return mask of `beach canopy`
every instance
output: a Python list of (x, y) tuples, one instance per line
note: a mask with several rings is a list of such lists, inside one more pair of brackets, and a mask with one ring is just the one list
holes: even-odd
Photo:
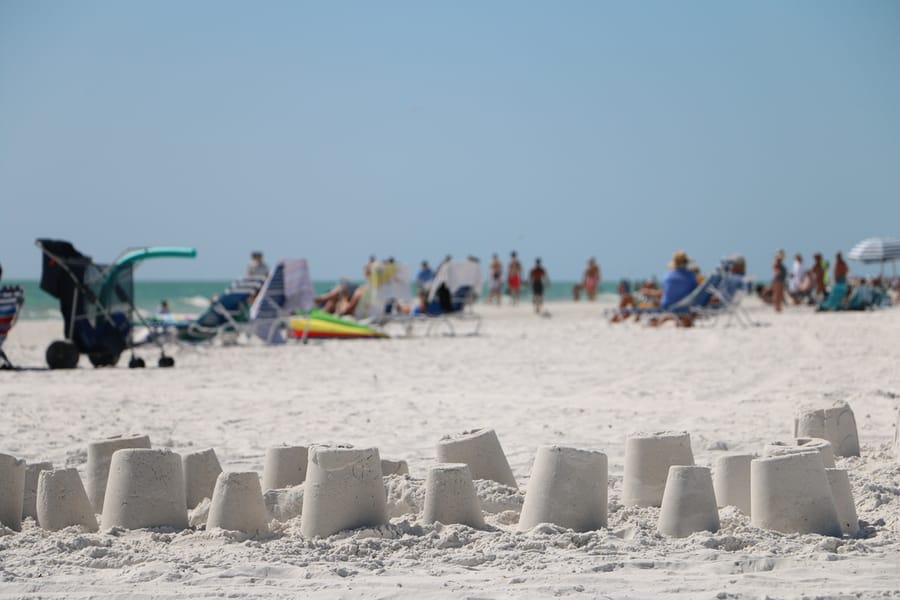
[(849, 259), (860, 261), (864, 263), (883, 263), (900, 259), (900, 239), (890, 238), (873, 237), (865, 239), (855, 245), (848, 254)]

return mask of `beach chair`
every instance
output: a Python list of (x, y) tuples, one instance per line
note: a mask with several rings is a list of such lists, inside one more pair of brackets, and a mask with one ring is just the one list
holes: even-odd
[(250, 321), (250, 310), (254, 299), (267, 279), (259, 277), (245, 277), (232, 282), (223, 293), (212, 300), (209, 307), (192, 322), (176, 324), (176, 339), (181, 342), (185, 342), (193, 344), (210, 342), (221, 335), (223, 343), (234, 343), (242, 333), (247, 333)]
[(709, 278), (713, 298), (708, 302), (697, 309), (698, 316), (703, 320), (712, 323), (718, 323), (720, 318), (723, 318), (726, 327), (735, 322), (742, 327), (762, 325), (754, 320), (742, 305), (743, 300), (747, 294), (747, 280), (745, 276), (729, 272), (727, 269), (721, 268)]
[[(133, 269), (144, 260), (158, 258), (192, 258), (196, 256), (195, 248), (169, 247), (148, 247), (127, 249), (110, 264), (98, 264), (78, 251), (70, 242), (60, 240), (38, 239), (36, 244), (43, 254), (40, 288), (59, 300), (64, 323), (65, 340), (54, 341), (47, 349), (46, 360), (51, 369), (76, 367), (81, 354), (87, 354), (90, 361), (95, 367), (116, 365), (123, 351), (131, 350), (130, 368), (145, 367), (144, 360), (136, 357), (133, 350), (138, 343), (132, 338), (133, 320), (137, 320), (149, 329), (149, 325), (134, 305)], [(174, 367), (174, 359), (164, 353), (163, 340), (155, 338), (150, 340), (160, 348), (159, 367)]]
[(464, 324), (474, 326), (468, 335), (476, 335), (480, 332), (481, 317), (474, 313), (474, 305), (482, 288), (483, 281), (479, 263), (471, 260), (447, 261), (440, 265), (430, 286), (424, 312), (428, 324), (426, 335), (439, 327), (445, 327), (450, 335), (456, 335), (455, 325)]
[(285, 342), (284, 330), (288, 328), (290, 317), (298, 312), (308, 312), (313, 306), (314, 290), (306, 259), (284, 259), (279, 261), (260, 289), (250, 309), (249, 315), (255, 335), (268, 344), (280, 344)]
[(14, 368), (11, 362), (3, 350), (2, 347), (8, 335), (15, 323), (21, 311), (21, 308), (24, 303), (24, 290), (18, 286), (3, 286), (0, 290), (0, 369), (10, 369)]

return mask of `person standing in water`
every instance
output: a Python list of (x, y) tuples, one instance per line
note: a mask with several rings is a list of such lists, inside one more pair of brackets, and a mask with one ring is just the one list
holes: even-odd
[(549, 287), (550, 283), (546, 270), (542, 267), (541, 258), (536, 258), (534, 266), (529, 273), (529, 282), (531, 286), (534, 308), (536, 314), (540, 314), (542, 309), (545, 287)]
[(520, 297), (522, 280), (521, 281), (522, 267), (517, 257), (517, 253), (513, 250), (510, 255), (510, 259), (507, 270), (507, 282), (513, 306), (518, 303)]

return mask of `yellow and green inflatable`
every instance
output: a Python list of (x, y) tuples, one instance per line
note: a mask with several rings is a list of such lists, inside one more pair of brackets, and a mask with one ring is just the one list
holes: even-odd
[(334, 315), (318, 309), (313, 309), (306, 315), (299, 315), (291, 319), (289, 323), (290, 329), (290, 336), (294, 338), (303, 338), (305, 333), (308, 339), (347, 339), (370, 338), (384, 338), (388, 336), (382, 332), (363, 324), (351, 320), (343, 319)]

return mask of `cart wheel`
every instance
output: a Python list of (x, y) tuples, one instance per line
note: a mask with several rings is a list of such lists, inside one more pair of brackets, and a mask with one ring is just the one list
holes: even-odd
[(174, 357), (164, 356), (160, 356), (158, 363), (159, 368), (166, 368), (173, 367), (175, 363)]
[(138, 368), (142, 368), (146, 367), (145, 362), (142, 358), (133, 356), (130, 360), (128, 365), (130, 369)]
[(68, 341), (55, 341), (47, 348), (45, 356), (46, 361), (50, 369), (71, 369), (76, 367), (80, 356), (78, 349), (74, 344)]
[(115, 366), (118, 362), (120, 357), (120, 353), (111, 354), (107, 353), (92, 353), (88, 355), (90, 361), (93, 366), (100, 367)]

